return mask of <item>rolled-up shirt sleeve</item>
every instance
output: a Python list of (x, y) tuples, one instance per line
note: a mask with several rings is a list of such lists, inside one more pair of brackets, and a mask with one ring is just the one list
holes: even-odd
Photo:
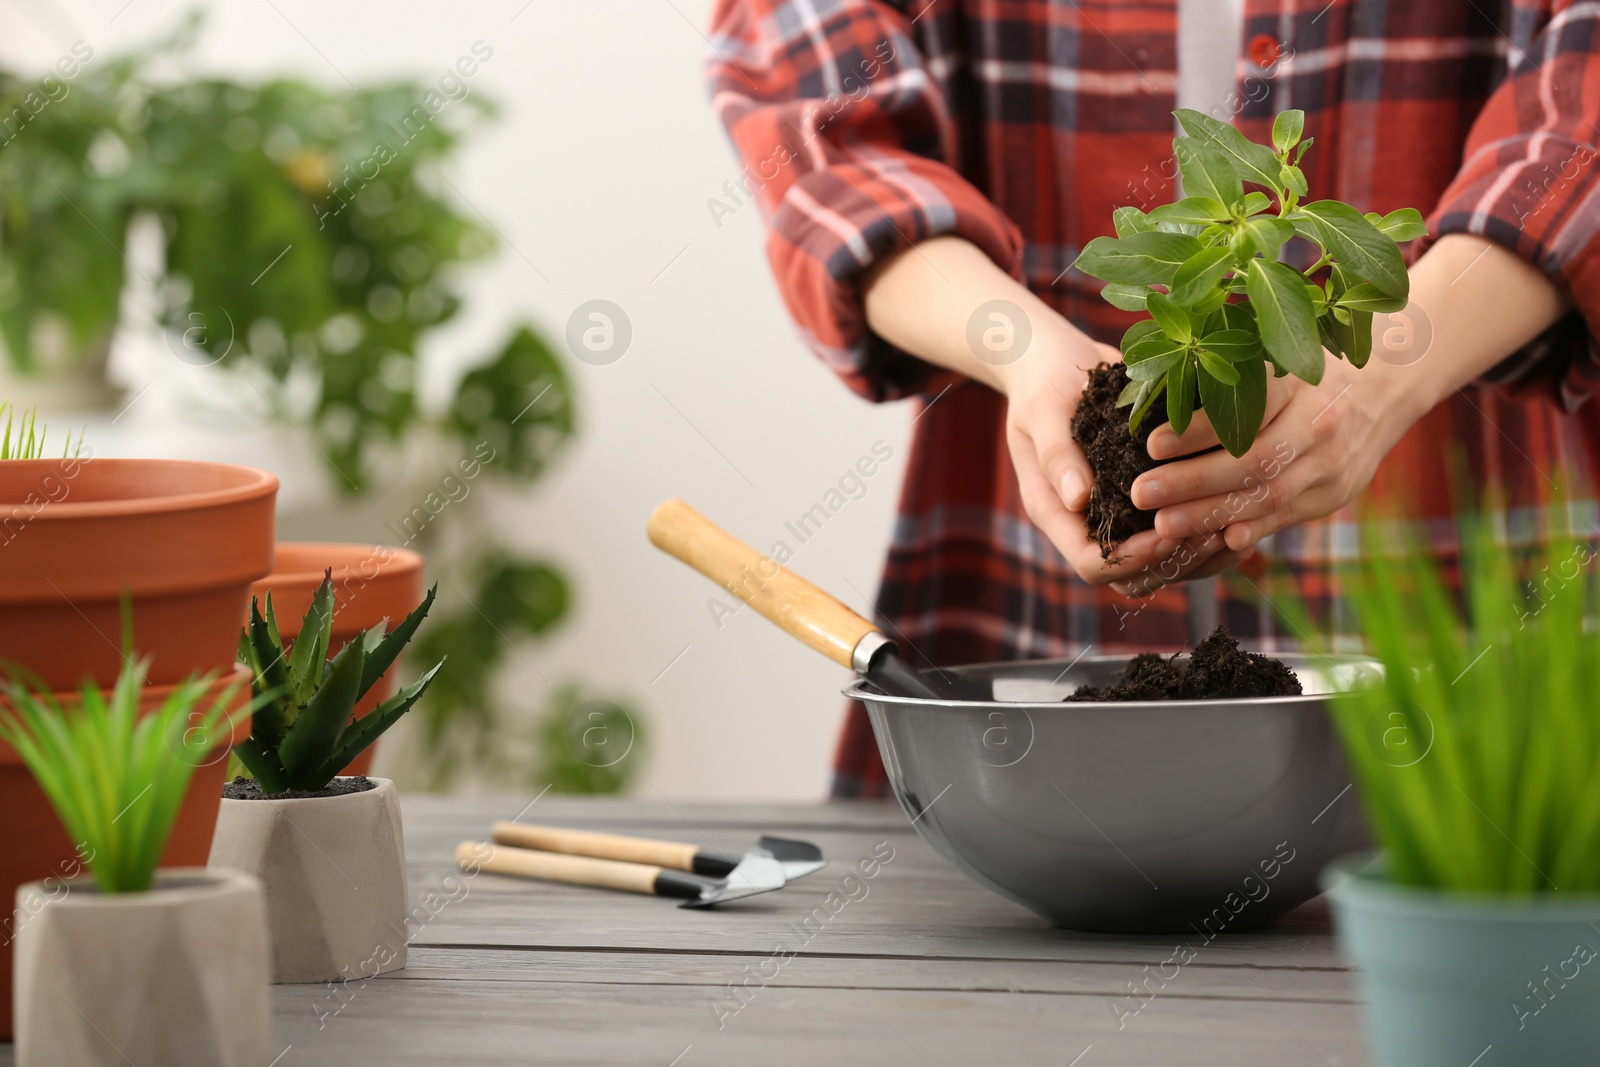
[(1554, 385), (1555, 399), (1571, 411), (1600, 388), (1600, 227), (1600, 89), (1600, 8), (1593, 4), (1562, 1), (1551, 4), (1546, 22), (1524, 48), (1511, 48), (1509, 75), (1495, 90), (1471, 127), (1460, 171), (1429, 218), (1429, 231), (1418, 252), (1446, 233), (1472, 234), (1494, 241), (1539, 267), (1570, 300), (1574, 312), (1487, 373), (1484, 382), (1518, 389)]
[(950, 115), (902, 11), (881, 0), (718, 0), (706, 59), (713, 108), (727, 130), (743, 168), (732, 193), (756, 200), (769, 227), (767, 254), (785, 305), (807, 344), (855, 391), (872, 400), (888, 400), (929, 390), (945, 373), (883, 341), (866, 324), (861, 292), (861, 277), (875, 262), (933, 236), (951, 234), (970, 240), (1013, 276), (1020, 272), (1022, 241), (1017, 227), (951, 165), (958, 149)]

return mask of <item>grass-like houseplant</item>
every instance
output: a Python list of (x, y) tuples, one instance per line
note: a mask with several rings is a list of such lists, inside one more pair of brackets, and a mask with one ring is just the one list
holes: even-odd
[[(1348, 586), (1371, 650), (1385, 665), (1383, 685), (1336, 701), (1336, 720), (1382, 854), (1375, 865), (1350, 860), (1327, 873), (1346, 951), (1362, 970), (1369, 1022), (1380, 1064), (1472, 1063), (1492, 1044), (1495, 1063), (1592, 1064), (1600, 1039), (1600, 909), (1600, 717), (1594, 713), (1600, 686), (1600, 631), (1595, 630), (1594, 550), (1587, 544), (1565, 539), (1515, 559), (1485, 520), (1463, 524), (1462, 595), (1449, 593), (1439, 564), (1419, 550), (1397, 558), (1379, 549), (1394, 542), (1368, 530), (1368, 556)], [(1566, 517), (1553, 509), (1543, 517), (1553, 525)]]
[(0, 740), (11, 746), (39, 784), (76, 848), (76, 860), (59, 873), (21, 888), (16, 916), (16, 1038), (19, 1063), (103, 1063), (108, 1046), (129, 1062), (264, 1063), (270, 1054), (270, 1011), (265, 910), (259, 885), (251, 877), (194, 868), (157, 871), (197, 767), (215, 758), (216, 740), (225, 735), (243, 678), (218, 686), (212, 677), (192, 678), (152, 696), (142, 683), (146, 662), (130, 659), (109, 693), (86, 681), (74, 700), (65, 700), (15, 676), (0, 686)]
[(285, 648), (269, 595), (264, 606), (253, 601), (250, 620), (241, 637), (240, 654), (252, 671), (257, 702), (250, 738), (235, 749), (255, 781), (235, 780), (223, 798), (210, 864), (245, 871), (261, 879), (266, 898), (275, 982), (322, 982), (369, 976), (405, 966), (407, 889), (399, 800), (391, 780), (361, 776), (338, 777), (340, 771), (415, 704), (442, 666), (442, 661), (359, 719), (354, 712), (416, 632), (433, 602), (434, 589), (391, 631), (381, 622), (328, 658), (336, 591), (329, 571), (313, 597), (295, 640)]
[[(1318, 384), (1325, 369), (1325, 350), (1361, 368), (1371, 355), (1373, 314), (1403, 310), (1410, 292), (1407, 270), (1397, 244), (1424, 233), (1423, 217), (1413, 208), (1366, 214), (1340, 200), (1311, 200), (1299, 161), (1313, 140), (1303, 139), (1304, 115), (1299, 110), (1282, 111), (1273, 122), (1271, 146), (1252, 142), (1234, 127), (1193, 110), (1173, 112), (1186, 133), (1172, 142), (1185, 197), (1146, 213), (1135, 206), (1120, 207), (1112, 214), (1116, 236), (1090, 240), (1074, 264), (1079, 271), (1107, 282), (1101, 296), (1120, 310), (1148, 312), (1120, 340), (1124, 364), (1097, 369), (1073, 422), (1073, 435), (1095, 472), (1086, 517), (1090, 534), (1109, 558), (1118, 542), (1153, 525), (1153, 514), (1135, 510), (1127, 494), (1135, 477), (1153, 465), (1143, 448), (1150, 429), (1164, 420), (1182, 434), (1197, 410), (1204, 409), (1223, 447), (1242, 457), (1258, 435), (1266, 411), (1267, 369)], [(1286, 245), (1296, 237), (1313, 246), (1317, 255), (1302, 271), (1279, 259)], [(1115, 409), (1129, 408), (1128, 432), (1121, 433)]]
[[(0, 408), (0, 460), (25, 459), (38, 459), (44, 457), (47, 428), (37, 424), (37, 409), (32, 407), (19, 412), (10, 401), (2, 401)], [(68, 431), (62, 455), (64, 459), (81, 454), (83, 443), (81, 435), (76, 445)]]

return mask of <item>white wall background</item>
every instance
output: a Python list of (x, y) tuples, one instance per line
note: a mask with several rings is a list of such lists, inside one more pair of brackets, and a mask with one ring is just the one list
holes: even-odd
[[(247, 78), (287, 73), (332, 83), (398, 76), (436, 77), (481, 39), (495, 52), (470, 84), (503, 104), (502, 120), (473, 138), (449, 178), (506, 238), (497, 258), (470, 274), (466, 310), (426, 352), (434, 381), (450, 382), (466, 360), (484, 357), (514, 319), (530, 318), (557, 342), (573, 307), (597, 296), (621, 305), (634, 323), (633, 346), (619, 362), (600, 367), (571, 362), (580, 394), (581, 436), (554, 473), (524, 498), (497, 501), (495, 512), (508, 538), (563, 562), (577, 589), (576, 613), (555, 638), (525, 650), (537, 670), (553, 680), (579, 676), (601, 692), (633, 700), (648, 718), (649, 746), (638, 792), (676, 797), (816, 798), (823, 793), (847, 675), (746, 610), (718, 630), (706, 605), (714, 586), (647, 546), (643, 522), (659, 500), (678, 495), (763, 550), (880, 439), (896, 456), (817, 538), (799, 550), (793, 567), (865, 612), (870, 605), (901, 475), (909, 412), (904, 405), (876, 408), (849, 395), (795, 340), (765, 267), (761, 222), (751, 207), (715, 226), (705, 204), (738, 171), (700, 83), (709, 0), (506, 0), (444, 4), (405, 0), (219, 0), (210, 4), (196, 68)], [(280, 523), (298, 536), (335, 529), (345, 538), (382, 539), (382, 504), (342, 518), (327, 516), (317, 459), (283, 426), (202, 425), (184, 414), (183, 366), (149, 341), (120, 340), (116, 367), (133, 388), (156, 382), (113, 427), (105, 418), (88, 425), (96, 454), (209, 456), (270, 467), (286, 480)], [(178, 0), (8, 0), (0, 5), (0, 60), (18, 70), (41, 69), (81, 38), (104, 57), (168, 28), (191, 5)], [(544, 683), (516, 658), (509, 691), (531, 715), (544, 699)]]

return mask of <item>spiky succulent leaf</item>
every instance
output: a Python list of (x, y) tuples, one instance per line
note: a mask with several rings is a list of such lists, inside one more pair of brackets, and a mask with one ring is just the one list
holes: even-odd
[(301, 784), (324, 763), (350, 721), (358, 698), (360, 681), (365, 662), (365, 652), (361, 640), (348, 642), (332, 660), (324, 680), (303, 706), (278, 747), (279, 759), (294, 788), (317, 789), (327, 785), (326, 781), (309, 784)]
[(343, 736), (335, 753), (328, 762), (329, 779), (357, 757), (408, 711), (422, 695), (445, 662), (442, 660), (412, 684), (403, 688), (371, 712), (352, 723)]
[(233, 748), (232, 752), (257, 781), (265, 793), (279, 793), (289, 788), (286, 778), (274, 752), (269, 750), (252, 736)]
[[(257, 709), (253, 721), (252, 735), (269, 748), (275, 748), (293, 721), (293, 703), (288, 699), (293, 690), (281, 644), (270, 631), (268, 623), (252, 599), (251, 617), (247, 632), (251, 653), (250, 664), (254, 674), (253, 690), (257, 696), (269, 696), (268, 702)], [(270, 612), (270, 594), (267, 606)]]
[(289, 659), (289, 672), (294, 681), (294, 701), (303, 706), (308, 702), (322, 680), (329, 651), (333, 621), (334, 590), (330, 567), (314, 594), (311, 604), (303, 618), (301, 629), (293, 644)]
[(433, 604), (437, 590), (437, 582), (428, 592), (423, 601), (398, 625), (374, 647), (370, 649), (360, 686), (360, 695), (364, 695), (381, 678), (413, 636)]

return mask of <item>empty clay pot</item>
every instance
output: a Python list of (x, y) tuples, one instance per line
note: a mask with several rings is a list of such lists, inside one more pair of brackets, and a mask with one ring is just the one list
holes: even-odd
[[(14, 749), (0, 741), (0, 861), (0, 900), (10, 900), (22, 884), (43, 878), (69, 879), (84, 873), (74, 844), (57, 818), (47, 799)], [(251, 698), (249, 669), (237, 666), (214, 682), (210, 693), (219, 694), (230, 684), (239, 683), (229, 708), (235, 716), (231, 737), (221, 737), (204, 764), (195, 771), (162, 857), (162, 867), (203, 867), (207, 862), (224, 784), (228, 749), (250, 735), (251, 719), (243, 713)], [(12, 1036), (12, 957), (17, 915), (0, 917), (0, 1042)], [(141, 708), (148, 713), (170, 696), (173, 686), (148, 687), (141, 696)], [(55, 698), (65, 706), (76, 703), (76, 694), (58, 693)]]
[[(423, 600), (422, 557), (413, 552), (382, 545), (286, 542), (278, 544), (271, 573), (251, 586), (251, 595), (263, 603), (270, 590), (280, 635), (287, 641), (297, 637), (302, 619), (328, 568), (332, 568), (336, 597), (333, 628), (328, 651), (330, 658), (359, 634), (387, 619), (391, 629)], [(398, 658), (354, 709), (357, 719), (370, 712), (396, 692), (399, 662)], [(341, 772), (346, 775), (364, 775), (370, 770), (375, 750), (369, 747)]]
[(267, 574), (271, 565), (277, 478), (262, 470), (221, 464), (169, 460), (81, 458), (10, 460), (0, 463), (0, 551), (5, 552), (5, 581), (0, 583), (0, 658), (30, 670), (51, 690), (72, 690), (87, 676), (109, 688), (122, 668), (120, 598), (125, 590), (131, 597), (136, 650), (152, 659), (146, 676), (154, 686), (176, 682), (192, 673), (226, 669), (234, 662), (241, 616), (251, 582)]
[(150, 892), (111, 894), (100, 892), (91, 878), (50, 879), (25, 885), (17, 896), (18, 913), (28, 912), (17, 939), (16, 1055), (19, 1067), (123, 1067), (127, 1064), (204, 1064), (210, 1067), (265, 1067), (271, 1057), (269, 966), (264, 901), (256, 880), (235, 872), (177, 869), (160, 872)]
[(407, 938), (407, 882), (398, 793), (390, 780), (374, 777), (375, 788), (345, 795), (297, 799), (222, 800), (210, 857), (210, 868), (230, 868), (248, 873), (261, 880), (267, 908), (274, 983), (327, 982), (382, 974), (405, 966)]

